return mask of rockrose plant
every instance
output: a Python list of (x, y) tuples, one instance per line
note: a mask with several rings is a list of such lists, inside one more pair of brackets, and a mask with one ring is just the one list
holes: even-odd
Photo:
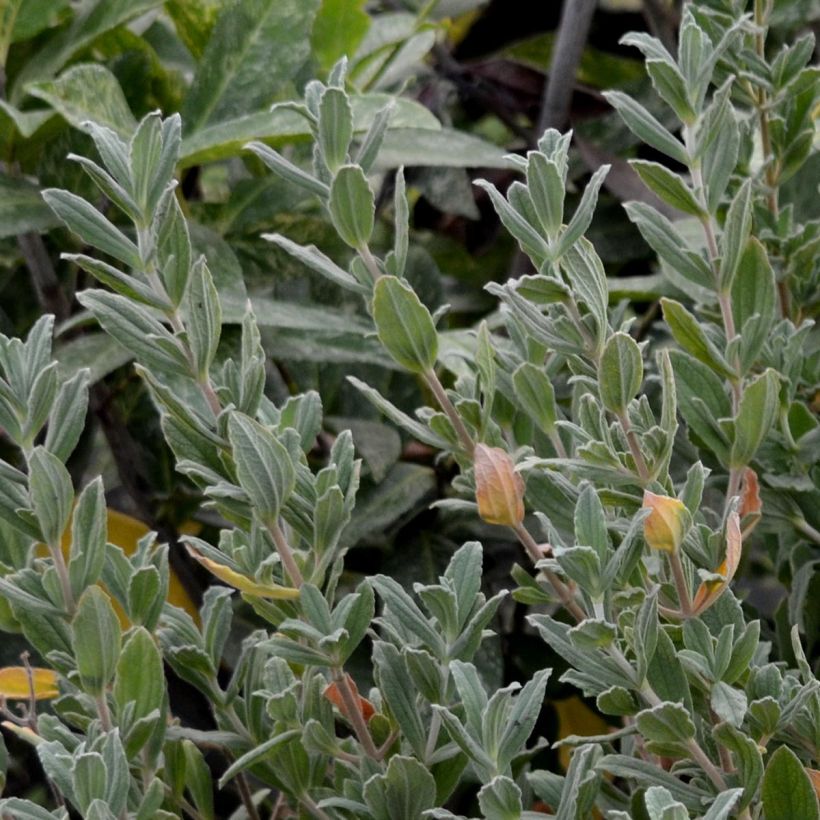
[[(627, 215), (656, 254), (666, 293), (657, 313), (616, 297), (588, 231), (609, 166), (594, 172), (572, 214), (565, 206), (572, 134), (548, 129), (529, 152), (507, 157), (518, 178), (504, 191), (477, 180), (534, 271), (488, 287), (497, 308), (476, 328), (443, 331), (448, 305), (427, 305), (408, 280), (410, 207), (402, 169), (388, 179), (394, 198), (376, 214), (375, 182), (385, 177), (378, 158), (390, 129), (391, 104), (358, 126), (342, 60), (287, 110), (314, 140), (310, 166), (258, 140), (244, 146), (279, 179), (318, 202), (353, 261), (273, 231), (264, 238), (359, 301), (367, 328), (407, 381), (420, 385), (429, 402), (410, 415), (358, 377), (349, 380), (391, 424), (453, 465), (451, 485), (438, 507), (506, 529), (521, 549), (503, 590), (484, 586), (482, 544), (472, 540), (454, 551), (437, 582), (408, 587), (384, 573), (353, 583), (345, 572), (346, 534), (356, 503), (361, 464), (348, 431), (313, 446), (323, 427), (321, 396), (312, 391), (275, 402), (266, 393), (266, 356), (250, 302), (237, 333), (225, 331), (214, 260), (196, 254), (176, 185), (185, 118), (148, 114), (127, 139), (104, 122), (86, 122), (87, 155), (71, 156), (98, 189), (93, 197), (51, 187), (41, 196), (82, 248), (63, 257), (98, 283), (77, 295), (85, 314), (130, 353), (160, 417), (162, 434), (217, 535), (183, 534), (178, 545), (212, 578), (197, 612), (169, 602), (169, 545), (150, 533), (130, 555), (109, 541), (102, 481), (75, 486), (66, 465), (84, 430), (89, 373), (66, 376), (52, 358), (53, 317), (43, 316), (23, 339), (0, 337), (0, 427), (15, 449), (0, 465), (2, 629), (23, 634), (37, 660), (1, 670), (5, 735), (33, 746), (50, 788), (40, 800), (0, 799), (0, 815), (17, 820), (215, 818), (214, 794), (237, 794), (236, 818), (453, 818), (453, 794), (479, 818), (813, 820), (818, 817), (820, 687), (805, 652), (808, 586), (796, 578), (778, 642), (737, 590), (738, 569), (755, 549), (795, 572), (817, 558), (818, 338), (814, 330), (820, 268), (820, 225), (779, 204), (781, 187), (815, 165), (818, 82), (810, 36), (768, 51), (766, 4), (716, 0), (684, 7), (675, 53), (646, 33), (624, 39), (641, 53), (659, 102), (652, 113), (625, 92), (606, 97), (652, 158), (630, 162), (651, 195), (625, 205)], [(476, 661), (509, 597), (527, 610), (517, 628), (531, 634), (530, 677), (496, 689)], [(575, 690), (602, 715), (606, 728), (592, 736), (544, 737), (539, 721), (551, 675)], [(209, 705), (211, 728), (189, 725), (168, 687), (168, 678)], [(545, 767), (549, 745), (569, 747), (567, 768)]]

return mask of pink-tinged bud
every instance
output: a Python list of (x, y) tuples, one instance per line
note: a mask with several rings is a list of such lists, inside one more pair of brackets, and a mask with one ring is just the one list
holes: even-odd
[(514, 527), (520, 524), (524, 517), (524, 483), (520, 475), (515, 471), (513, 462), (509, 455), (500, 448), (477, 444), (474, 453), (474, 465), (476, 488), (476, 498), (481, 518), (488, 523)]
[(644, 521), (644, 538), (650, 548), (671, 553), (677, 552), (683, 540), (686, 530), (686, 522), (687, 512), (684, 503), (676, 498), (660, 495), (645, 491), (643, 507), (651, 509), (651, 513)]

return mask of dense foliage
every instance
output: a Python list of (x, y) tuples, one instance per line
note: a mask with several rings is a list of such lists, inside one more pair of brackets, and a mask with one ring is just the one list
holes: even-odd
[[(560, 58), (562, 34), (517, 43), (481, 63), (458, 57), (494, 10), (478, 2), (430, 2), (415, 10), (326, 0), (31, 3), (15, 1), (0, 9), (0, 55), (5, 59), (0, 220), (7, 271), (0, 343), (0, 626), (8, 635), (0, 670), (4, 737), (0, 815), (15, 818), (311, 817), (386, 820), (424, 817), (811, 820), (818, 817), (820, 693), (816, 672), (820, 347), (814, 325), (820, 287), (816, 120), (820, 98), (809, 5), (715, 0), (646, 11), (653, 33), (627, 33), (617, 57), (587, 48), (578, 75), (602, 89), (571, 133), (552, 126), (530, 139), (537, 116), (504, 102), (496, 75), (527, 80), (547, 48)], [(109, 503), (148, 521), (152, 533), (108, 508)], [(484, 169), (471, 194), (466, 168)]]

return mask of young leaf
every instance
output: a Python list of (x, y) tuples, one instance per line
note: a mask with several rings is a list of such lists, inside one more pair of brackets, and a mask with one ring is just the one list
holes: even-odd
[(735, 423), (735, 438), (732, 446), (730, 464), (735, 468), (746, 465), (751, 461), (775, 420), (779, 406), (779, 381), (777, 373), (773, 369), (768, 369), (747, 386), (743, 393)]
[(119, 621), (108, 596), (99, 586), (92, 586), (85, 591), (79, 601), (76, 614), (72, 622), (72, 641), (78, 670), (83, 687), (90, 695), (100, 696), (114, 676), (120, 652), (121, 631)]
[(353, 119), (349, 99), (344, 90), (340, 88), (330, 87), (323, 92), (319, 104), (318, 143), (324, 160), (331, 173), (335, 174), (347, 160), (348, 151), (353, 134)]
[(362, 249), (366, 247), (372, 234), (374, 223), (374, 198), (364, 173), (360, 167), (355, 165), (345, 165), (338, 170), (331, 185), (330, 192), (329, 208), (332, 222), (342, 239), (354, 249)]
[(690, 189), (678, 175), (658, 163), (639, 160), (630, 160), (630, 164), (646, 185), (664, 201), (681, 211), (699, 217), (703, 217), (703, 210)]
[(637, 393), (643, 380), (643, 362), (639, 346), (627, 333), (619, 332), (614, 334), (608, 339), (600, 359), (598, 370), (599, 389), (602, 401), (605, 407), (614, 413), (623, 413), (630, 402)]
[(421, 302), (412, 288), (394, 276), (382, 276), (375, 285), (372, 311), (379, 339), (393, 358), (401, 365), (412, 372), (422, 373), (431, 369), (435, 365), (438, 353), (438, 339), (434, 323), (428, 310)]

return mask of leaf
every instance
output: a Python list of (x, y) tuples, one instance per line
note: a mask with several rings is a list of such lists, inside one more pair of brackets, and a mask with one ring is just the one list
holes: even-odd
[(544, 370), (526, 361), (513, 372), (513, 384), (516, 398), (522, 406), (524, 410), (538, 425), (546, 433), (553, 433), (558, 416), (554, 391), (551, 381)]
[(529, 152), (527, 159), (527, 186), (537, 215), (542, 226), (549, 236), (554, 236), (562, 224), (563, 216), (565, 189), (563, 177), (556, 164), (540, 152)]
[[(408, 672), (403, 658), (396, 647), (385, 642), (378, 641), (373, 644), (373, 660), (378, 683), (385, 700), (403, 735), (415, 753), (422, 758), (425, 754), (426, 732), (416, 702), (417, 698), (415, 688), (408, 685)], [(385, 587), (383, 583), (377, 589), (381, 595)], [(395, 600), (390, 597), (389, 602), (391, 607), (395, 605)]]
[(51, 699), (59, 696), (58, 679), (56, 672), (50, 669), (34, 667), (1, 667), (0, 672), (0, 697), (4, 697), (10, 700), (28, 700), (33, 689), (35, 700), (42, 700)]
[(509, 162), (504, 151), (491, 143), (467, 133), (447, 128), (436, 130), (415, 127), (394, 128), (387, 132), (375, 166), (382, 170), (401, 167), (418, 166), (425, 167), (492, 168), (509, 169)]
[(658, 163), (639, 160), (630, 160), (630, 164), (646, 185), (664, 201), (681, 211), (699, 217), (703, 216), (703, 210), (692, 192), (679, 176)]
[(116, 77), (104, 65), (87, 63), (74, 66), (60, 75), (56, 80), (34, 84), (28, 87), (28, 92), (33, 96), (45, 101), (75, 128), (86, 130), (88, 121), (93, 121), (96, 126), (108, 127), (123, 138), (130, 138), (137, 124)]
[(234, 411), (228, 419), (228, 436), (232, 446), (239, 482), (248, 495), (255, 510), (266, 524), (274, 523), (280, 514), (282, 506), (287, 500), (295, 486), (295, 470), (290, 456), (284, 445), (275, 437), (271, 431), (246, 415)]
[(777, 317), (777, 296), (775, 276), (764, 247), (757, 238), (752, 237), (748, 242), (732, 283), (731, 294), (731, 305), (735, 325), (741, 337), (741, 364), (743, 370), (747, 370), (754, 365), (763, 347), (769, 339), (771, 329)]
[(370, 18), (364, 8), (366, 0), (323, 0), (314, 22), (311, 37), (312, 50), (317, 61), (320, 74), (326, 74), (340, 58), (354, 54), (371, 25)]
[(776, 418), (779, 407), (779, 381), (778, 374), (769, 368), (746, 387), (743, 393), (735, 422), (735, 438), (731, 449), (730, 466), (735, 468), (747, 465), (752, 459), (763, 441)]
[(272, 584), (260, 584), (254, 581), (224, 565), (218, 563), (207, 558), (188, 545), (188, 551), (190, 555), (207, 569), (212, 574), (220, 580), (243, 593), (251, 596), (268, 599), (294, 599), (299, 597), (299, 591), (293, 588)]
[(8, 176), (0, 172), (0, 238), (31, 232), (44, 233), (60, 224), (59, 219), (43, 200), (37, 186), (25, 178)]
[(640, 348), (631, 336), (622, 332), (614, 334), (608, 339), (601, 356), (598, 367), (598, 377), (601, 399), (605, 407), (616, 414), (623, 413), (640, 388), (643, 378), (643, 363)]
[(53, 548), (58, 544), (69, 518), (74, 497), (70, 474), (60, 460), (42, 447), (38, 445), (29, 457), (29, 478), (31, 502), (44, 539), (49, 546)]
[(119, 622), (108, 595), (99, 586), (92, 586), (85, 591), (78, 602), (77, 611), (72, 623), (72, 639), (78, 670), (83, 688), (92, 696), (99, 696), (114, 676), (120, 651), (121, 632)]
[(42, 192), (43, 198), (63, 223), (86, 243), (118, 259), (134, 269), (140, 269), (142, 265), (138, 248), (116, 227), (95, 208), (85, 200), (67, 191), (55, 189), (47, 189)]
[(479, 806), (483, 815), (486, 820), (518, 820), (522, 815), (523, 808), (521, 791), (514, 781), (507, 777), (498, 776), (480, 789), (478, 796)]
[(662, 297), (661, 302), (664, 317), (673, 336), (680, 346), (695, 358), (707, 365), (720, 376), (734, 380), (737, 376), (726, 360), (708, 338), (695, 317), (679, 302)]
[(219, 787), (221, 788), (235, 776), (255, 764), (263, 760), (272, 751), (301, 735), (300, 730), (292, 729), (275, 735), (268, 740), (256, 746), (233, 762), (220, 778)]
[(379, 339), (390, 354), (399, 364), (412, 372), (422, 373), (434, 367), (438, 353), (438, 337), (431, 315), (412, 288), (394, 276), (381, 276), (377, 282), (374, 291), (372, 312)]
[(748, 239), (752, 224), (752, 182), (748, 178), (741, 187), (732, 202), (728, 210), (723, 232), (720, 239), (721, 256), (719, 274), (719, 281), (720, 289), (724, 292), (729, 292)]
[(49, 79), (75, 54), (85, 48), (101, 35), (161, 5), (162, 0), (97, 0), (84, 5), (81, 13), (76, 14), (71, 24), (47, 40), (44, 46), (31, 57), (17, 76), (12, 90), (11, 101), (18, 105), (27, 91), (27, 86), (34, 81)]
[(695, 728), (689, 713), (680, 703), (663, 702), (649, 709), (644, 710), (638, 713), (635, 719), (640, 732), (648, 741), (664, 744), (682, 744), (694, 737)]
[[(309, 138), (312, 134), (309, 122), (299, 112), (280, 104), (271, 110), (246, 114), (221, 122), (206, 126), (182, 140), (180, 164), (184, 167), (225, 158), (239, 154), (246, 143), (252, 140), (280, 142)], [(353, 117), (354, 134), (365, 134), (387, 105), (391, 106), (388, 116), (389, 128), (407, 128), (441, 130), (441, 125), (429, 110), (412, 100), (381, 93), (350, 94)]]
[(365, 249), (373, 233), (375, 210), (374, 197), (364, 173), (360, 167), (353, 165), (344, 165), (336, 174), (331, 185), (330, 192), (329, 209), (332, 222), (343, 241), (354, 249)]
[(262, 234), (262, 238), (272, 242), (282, 248), (308, 267), (338, 285), (346, 289), (361, 293), (367, 293), (367, 289), (351, 275), (337, 265), (313, 245), (305, 246), (298, 245), (285, 237), (278, 234)]
[(187, 296), (188, 300), (187, 323), (188, 338), (196, 374), (201, 382), (207, 382), (210, 367), (217, 350), (221, 334), (222, 318), (218, 294), (212, 276), (202, 256), (193, 266), (191, 270)]
[(433, 776), (421, 762), (413, 758), (395, 755), (391, 758), (385, 774), (376, 774), (366, 781), (363, 788), (363, 796), (374, 820), (417, 820), (436, 805), (436, 785)]
[(629, 128), (640, 140), (653, 147), (685, 166), (689, 165), (685, 146), (665, 128), (641, 105), (630, 96), (621, 92), (610, 91), (604, 93), (604, 97), (613, 106)]
[(815, 820), (820, 814), (818, 799), (808, 775), (796, 755), (787, 746), (783, 745), (774, 751), (766, 768), (762, 785), (762, 804), (766, 820)]
[(153, 710), (162, 710), (165, 700), (166, 687), (161, 653), (151, 635), (144, 627), (138, 627), (131, 634), (124, 645), (118, 661), (113, 687), (113, 693), (120, 715), (128, 703), (133, 703), (133, 716), (135, 720), (147, 717)]
[(342, 88), (329, 87), (322, 93), (319, 104), (317, 143), (325, 163), (332, 174), (336, 174), (339, 169), (348, 159), (348, 152), (353, 134), (353, 126), (352, 111), (347, 94)]
[(735, 688), (722, 681), (719, 681), (713, 685), (710, 697), (711, 708), (722, 720), (737, 728), (741, 727), (747, 708), (747, 698), (743, 691)]
[(194, 133), (209, 124), (224, 121), (255, 111), (273, 102), (280, 89), (287, 84), (303, 65), (309, 56), (309, 35), (319, 0), (239, 0), (224, 7), (215, 25), (181, 110), (187, 133)]

